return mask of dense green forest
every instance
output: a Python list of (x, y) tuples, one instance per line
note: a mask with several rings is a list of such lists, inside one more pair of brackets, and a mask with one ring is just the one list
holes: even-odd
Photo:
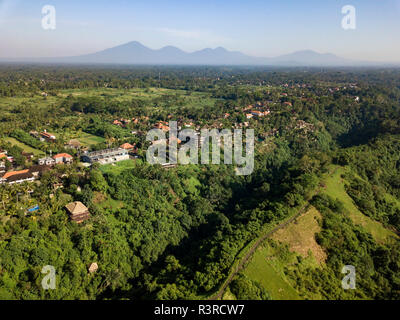
[[(226, 280), (242, 251), (270, 227), (281, 223), (306, 205), (311, 204), (322, 214), (321, 231), (315, 238), (328, 256), (323, 268), (311, 268), (300, 260), (285, 269), (291, 284), (303, 298), (311, 298), (310, 291), (325, 299), (400, 299), (400, 244), (398, 236), (400, 229), (400, 71), (395, 69), (313, 69), (177, 67), (87, 68), (5, 65), (0, 68), (0, 147), (14, 157), (13, 165), (21, 169), (33, 165), (20, 155), (28, 147), (43, 153), (68, 152), (79, 158), (80, 150), (69, 150), (66, 145), (70, 139), (90, 136), (97, 141), (86, 144), (93, 150), (118, 146), (127, 141), (139, 147), (138, 155), (145, 155), (146, 145), (145, 136), (131, 132), (146, 132), (158, 121), (179, 120), (203, 128), (232, 128), (245, 123), (256, 132), (255, 172), (248, 176), (237, 176), (232, 165), (181, 165), (168, 170), (158, 165), (152, 166), (143, 159), (132, 160), (129, 165), (83, 166), (77, 161), (70, 165), (59, 165), (44, 173), (39, 183), (15, 185), (0, 184), (0, 299), (201, 299), (211, 297)], [(340, 199), (316, 192), (322, 186), (322, 178), (331, 173), (332, 168), (345, 168), (346, 193), (362, 213), (395, 234), (383, 244), (377, 241), (368, 230), (353, 222)], [(268, 288), (240, 273), (229, 285), (230, 292), (238, 299), (272, 299)], [(70, 221), (63, 206), (72, 201), (80, 201), (88, 207), (92, 215), (90, 220), (78, 225)], [(341, 288), (341, 268), (348, 263), (349, 259), (358, 267), (357, 290), (346, 291)], [(42, 269), (47, 264), (56, 267), (57, 290), (42, 290)], [(246, 120), (244, 108), (262, 102), (271, 113), (265, 118)], [(37, 140), (28, 133), (45, 129), (57, 133), (58, 141), (50, 143)], [(139, 118), (138, 122), (116, 127), (114, 119)], [(40, 204), (39, 212), (26, 214), (26, 208)], [(88, 268), (95, 261), (100, 268), (94, 273), (89, 273)]]

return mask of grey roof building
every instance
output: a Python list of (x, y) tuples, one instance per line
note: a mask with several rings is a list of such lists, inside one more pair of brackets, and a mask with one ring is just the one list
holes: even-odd
[(120, 148), (116, 148), (112, 149), (108, 149), (97, 151), (84, 153), (82, 156), (82, 161), (84, 162), (93, 163), (108, 164), (117, 162), (129, 159), (129, 155), (127, 150)]

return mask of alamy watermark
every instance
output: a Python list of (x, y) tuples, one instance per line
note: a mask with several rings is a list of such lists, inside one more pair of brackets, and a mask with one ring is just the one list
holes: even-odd
[(352, 289), (352, 290), (356, 289), (356, 269), (354, 266), (350, 265), (347, 265), (343, 267), (341, 272), (346, 275), (342, 280), (342, 288), (346, 290)]
[[(245, 155), (243, 155), (244, 143), (242, 136), (243, 134), (241, 129), (236, 129), (232, 131), (227, 129), (222, 130), (212, 129), (202, 129), (199, 133), (192, 129), (185, 129), (178, 132), (177, 121), (169, 121), (169, 136), (167, 140), (166, 133), (160, 129), (152, 129), (147, 134), (146, 140), (152, 142), (146, 153), (147, 161), (151, 164), (171, 165), (180, 164), (210, 164), (210, 153), (211, 155), (211, 164), (221, 164), (221, 151), (223, 148), (224, 157), (224, 164), (236, 164), (236, 175), (250, 175), (254, 169), (254, 129), (247, 129), (245, 135)], [(168, 156), (169, 162), (167, 162), (167, 145), (168, 147)], [(182, 144), (179, 149), (177, 144)], [(223, 140), (223, 147), (220, 141)]]
[(42, 280), (41, 285), (42, 283), (42, 288), (45, 290), (50, 290), (48, 289), (55, 290), (56, 288), (56, 272), (54, 266), (48, 265), (47, 265), (42, 268), (41, 272), (46, 275)]
[(350, 5), (347, 5), (342, 8), (342, 14), (345, 15), (342, 20), (342, 28), (345, 30), (355, 30), (356, 28), (356, 9), (354, 6)]
[(42, 15), (43, 15), (41, 23), (44, 30), (55, 30), (56, 28), (56, 10), (54, 6), (50, 5), (44, 5), (42, 9)]

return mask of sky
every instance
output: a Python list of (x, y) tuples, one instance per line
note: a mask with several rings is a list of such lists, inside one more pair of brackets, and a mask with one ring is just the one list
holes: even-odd
[[(276, 1), (260, 0), (114, 0), (0, 0), (0, 58), (43, 57), (71, 56), (91, 53), (132, 41), (138, 41), (155, 50), (167, 45), (172, 45), (189, 52), (206, 48), (213, 48), (221, 46), (229, 50), (242, 52), (251, 56), (272, 57), (301, 50), (312, 50), (322, 53), (332, 53), (345, 58), (385, 62), (400, 62), (400, 0), (282, 0)], [(42, 8), (46, 5), (53, 5), (56, 11), (56, 28), (52, 30), (42, 29)], [(342, 8), (346, 5), (352, 5), (356, 10), (356, 28), (348, 30), (342, 29)]]

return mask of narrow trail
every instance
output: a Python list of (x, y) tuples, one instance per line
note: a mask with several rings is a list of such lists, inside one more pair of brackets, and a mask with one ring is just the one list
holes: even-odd
[[(225, 282), (223, 286), (219, 289), (217, 293), (207, 300), (217, 300), (221, 299), (226, 289), (234, 278), (248, 261), (260, 245), (268, 238), (277, 231), (282, 228), (286, 226), (301, 216), (309, 206), (308, 201), (303, 207), (299, 209), (298, 213), (296, 214), (288, 220), (277, 226), (273, 229), (258, 239), (252, 246), (246, 254), (241, 260), (238, 265)], [(320, 185), (314, 195), (314, 196), (320, 193), (322, 188)], [(330, 176), (334, 175), (337, 170), (337, 167), (334, 171), (329, 173), (329, 177)]]

